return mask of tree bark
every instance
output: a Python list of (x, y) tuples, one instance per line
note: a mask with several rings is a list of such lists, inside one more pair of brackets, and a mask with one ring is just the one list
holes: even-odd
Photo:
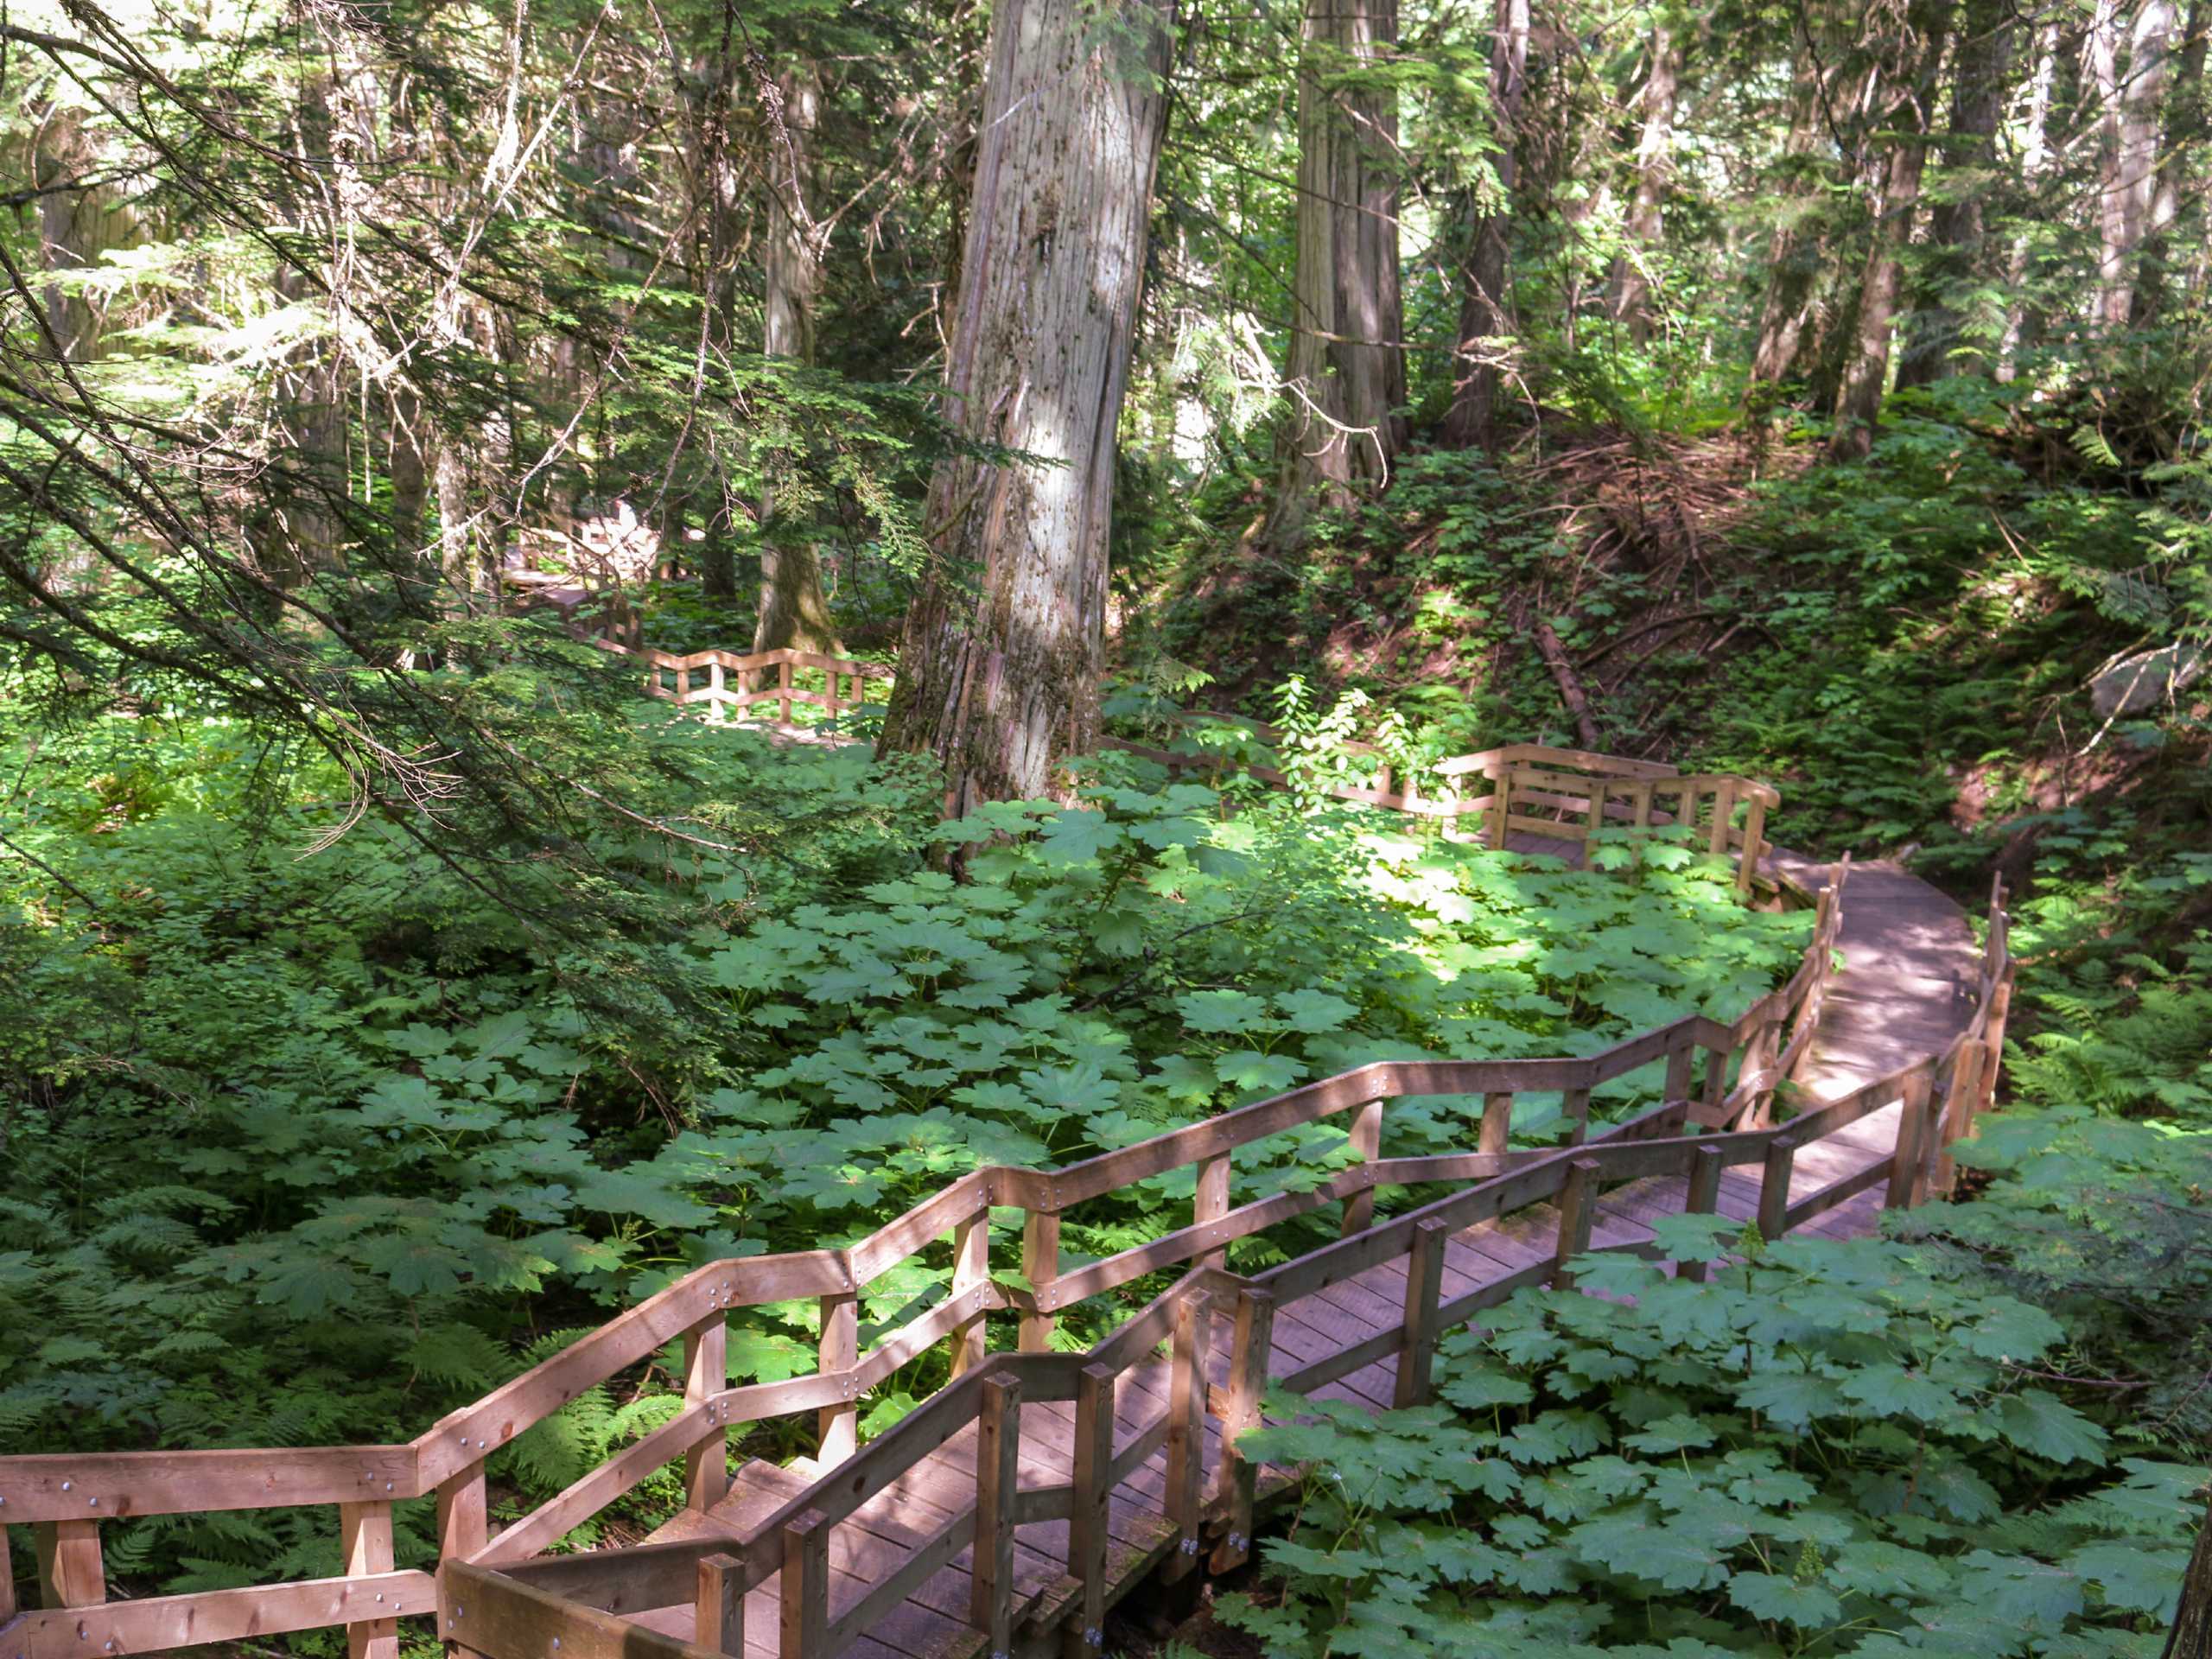
[(2183, 1580), (2175, 1620), (2170, 1630), (2161, 1659), (2212, 1659), (2212, 1510), (2209, 1510), (2206, 1521), (2201, 1525)]
[(2193, 0), (2173, 69), (2159, 153), (2158, 175), (2134, 290), (2132, 320), (2137, 327), (2152, 323), (2161, 313), (2167, 284), (2171, 234), (2188, 200), (2197, 205), (2201, 242), (2202, 198), (2190, 194), (2186, 175), (2189, 166), (2205, 139), (2207, 124), (2204, 86), (2208, 29), (2207, 0)]
[(1821, 139), (1819, 121), (1823, 78), (1820, 57), (1809, 39), (1800, 41), (1793, 60), (1793, 92), (1790, 122), (1783, 146), (1781, 185), (1783, 194), (1767, 251), (1768, 282), (1750, 375), (1752, 386), (1779, 386), (1796, 374), (1809, 316), (1819, 242), (1805, 233), (1802, 219), (1811, 196), (1811, 178)]
[[(1922, 284), (1923, 301), (1898, 365), (1897, 385), (1925, 385), (1958, 372), (1968, 322), (1949, 297), (1986, 276), (1984, 252), (1986, 186), (1978, 180), (1963, 180), (1931, 208), (1928, 241), (1932, 264)], [(1952, 96), (1942, 153), (1945, 168), (1962, 174), (1987, 171), (1994, 162), (1993, 143), (2005, 102), (2011, 17), (2008, 0), (1967, 0), (1954, 61)]]
[(1655, 17), (1648, 50), (1648, 71), (1642, 99), (1643, 118), (1637, 159), (1636, 188), (1623, 225), (1625, 246), (1613, 263), (1609, 307), (1612, 315), (1627, 326), (1632, 340), (1641, 345), (1651, 334), (1649, 303), (1653, 268), (1662, 238), (1665, 194), (1672, 175), (1673, 125), (1680, 68), (1679, 50), (1663, 17)]
[(1888, 373), (1891, 341), (1901, 283), (1903, 251), (1908, 244), (1919, 195), (1929, 123), (1928, 111), (1941, 56), (1950, 0), (1927, 0), (1909, 8), (1896, 52), (1899, 95), (1889, 116), (1897, 129), (1885, 158), (1883, 183), (1860, 287), (1857, 319), (1836, 399), (1831, 454), (1840, 459), (1863, 457), (1869, 452)]
[[(818, 245), (807, 213), (814, 136), (820, 118), (821, 88), (817, 73), (808, 64), (785, 73), (778, 83), (779, 108), (768, 122), (768, 229), (765, 259), (763, 353), (811, 365), (815, 356), (816, 315), (821, 282)], [(787, 647), (833, 655), (843, 654), (821, 584), (818, 556), (810, 539), (779, 520), (773, 478), (763, 486), (760, 512), (761, 570), (753, 649), (758, 652)]]
[(1517, 175), (1518, 130), (1526, 87), (1526, 67), (1530, 26), (1529, 0), (1497, 0), (1489, 92), (1497, 145), (1494, 165), (1500, 197), (1492, 210), (1484, 211), (1470, 196), (1455, 373), (1455, 395), (1444, 429), (1447, 443), (1495, 451), (1498, 445), (1497, 405), (1504, 352), (1513, 330), (1508, 287), (1512, 203)]
[(2116, 0), (2098, 0), (2087, 47), (2091, 73), (2101, 105), (2102, 175), (2099, 196), (2100, 251), (2096, 318), (2103, 328), (2114, 331), (2128, 327), (2134, 310), (2139, 249), (2149, 227), (2158, 185), (2158, 137), (2166, 88), (2176, 11), (2171, 0), (2143, 0), (2135, 13), (2123, 80), (2119, 54), (2120, 27)]
[[(2037, 59), (2022, 143), (2020, 175), (2024, 193), (2031, 199), (2050, 163), (2048, 130), (2057, 65), (2058, 32), (2056, 23), (2045, 24), (2037, 36)], [(2019, 353), (2041, 334), (2039, 310), (2024, 297), (2030, 270), (2031, 241), (2024, 232), (2014, 237), (2007, 267), (2007, 289), (2016, 297), (2008, 307), (2005, 331), (1998, 353), (1997, 379), (2010, 382), (2017, 373)]]
[(1292, 401), (1281, 438), (1281, 462), (1264, 542), (1280, 550), (1298, 544), (1313, 507), (1348, 505), (1355, 495), (1378, 491), (1407, 435), (1398, 410), (1406, 398), (1398, 228), (1397, 99), (1395, 87), (1376, 87), (1361, 78), (1395, 51), (1396, 0), (1306, 0), (1298, 85), (1300, 135), (1293, 329), (1285, 374)]
[(1165, 80), (1173, 20), (1169, 0), (1127, 0), (1104, 21), (1088, 0), (1002, 0), (992, 15), (990, 54), (947, 390), (948, 416), (968, 437), (1035, 458), (1001, 462), (959, 454), (939, 464), (926, 504), (933, 558), (907, 617), (898, 677), (880, 749), (934, 753), (946, 769), (948, 811), (958, 817), (984, 801), (1052, 794), (1062, 761), (1096, 740), (1118, 414), (1124, 397), (1143, 270), (1153, 186), (1166, 118)]

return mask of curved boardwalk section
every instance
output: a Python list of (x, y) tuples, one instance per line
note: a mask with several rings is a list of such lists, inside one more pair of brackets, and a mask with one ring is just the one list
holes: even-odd
[[(350, 1659), (397, 1659), (396, 1618), (430, 1612), (449, 1645), (488, 1659), (906, 1659), (1100, 1650), (1107, 1608), (1134, 1590), (1244, 1560), (1257, 1522), (1292, 1473), (1255, 1467), (1234, 1451), (1271, 1389), (1382, 1410), (1425, 1399), (1437, 1339), (1528, 1285), (1565, 1282), (1569, 1260), (1594, 1248), (1659, 1256), (1651, 1223), (1687, 1211), (1734, 1216), (1764, 1232), (1860, 1233), (1949, 1178), (1945, 1147), (1988, 1102), (2010, 988), (2005, 917), (1994, 899), (1981, 949), (1959, 907), (1893, 867), (1819, 867), (1763, 841), (1771, 790), (1567, 751), (1516, 748), (1450, 764), (1489, 793), (1377, 800), (1521, 849), (1577, 858), (1598, 830), (1670, 824), (1736, 860), (1745, 894), (1815, 908), (1814, 939), (1793, 978), (1730, 1026), (1694, 1016), (1594, 1055), (1554, 1060), (1377, 1063), (1067, 1167), (978, 1170), (854, 1246), (710, 1265), (402, 1446), (0, 1459), (0, 1516), (35, 1527), (45, 1605), (0, 1624), (0, 1659), (77, 1659), (346, 1624)], [(345, 1556), (332, 1580), (107, 1604), (99, 1529), (114, 1517), (305, 1503), (336, 1505)], [(485, 1457), (564, 1402), (681, 1338), (686, 1361), (683, 1410), (525, 1517), (494, 1534), (486, 1522)], [(1099, 1262), (1062, 1263), (1060, 1218), (1088, 1202), (1186, 1166), (1196, 1177), (1190, 1225)], [(818, 1300), (820, 1370), (784, 1382), (728, 1386), (725, 1319), (733, 1306)], [(1230, 1178), (1236, 1149), (1329, 1118), (1343, 1129), (1351, 1160), (1314, 1189), (1238, 1199)], [(566, 1556), (546, 1552), (656, 1469), (683, 1464), (687, 1508), (644, 1545)], [(1438, 1093), (1483, 1098), (1477, 1147), (1440, 1157), (1382, 1155), (1390, 1101)], [(868, 1283), (950, 1237), (953, 1269), (944, 1298), (859, 1348), (858, 1298)], [(860, 1399), (938, 1343), (949, 1347), (953, 1380), (864, 1447), (855, 1433)], [(1319, 1211), (1338, 1238), (1251, 1276), (1225, 1268), (1227, 1244)], [(817, 1436), (814, 1459), (728, 1469), (728, 1437), (738, 1425), (795, 1416)], [(1183, 1276), (1088, 1351), (1055, 1344), (1062, 1313), (1113, 1310), (1117, 1288), (1179, 1268)], [(435, 1496), (438, 1573), (393, 1569), (391, 1504)], [(1518, 1096), (1561, 1101), (1567, 1144), (1515, 1150), (1510, 1127)], [(1592, 1090), (1632, 1075), (1655, 1103), (1624, 1124), (1590, 1128)], [(991, 1274), (992, 1219), (1021, 1211), (1020, 1283)], [(710, 691), (761, 701), (806, 689), (728, 679), (760, 665), (712, 664)], [(1018, 1316), (1019, 1351), (986, 1351), (991, 1313)]]

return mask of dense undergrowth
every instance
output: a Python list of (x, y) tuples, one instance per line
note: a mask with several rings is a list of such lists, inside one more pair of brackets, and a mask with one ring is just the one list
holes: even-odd
[[(0, 1130), (12, 1182), (0, 1205), (0, 1434), (42, 1449), (308, 1444), (403, 1438), (702, 1261), (847, 1242), (980, 1164), (1065, 1162), (1377, 1057), (1579, 1053), (1694, 1009), (1732, 1017), (1796, 961), (1806, 919), (1741, 910), (1721, 864), (1661, 843), (1627, 871), (1586, 874), (1417, 837), (1377, 815), (1306, 816), (1264, 791), (1232, 812), (1214, 790), (1167, 783), (1120, 756), (1096, 765), (1079, 809), (1008, 804), (940, 826), (923, 774), (849, 749), (789, 748), (639, 705), (632, 742), (665, 764), (657, 814), (690, 840), (645, 833), (591, 849), (623, 918), (603, 937), (548, 943), (432, 850), (372, 820), (310, 851), (345, 810), (324, 770), (224, 721), (148, 713), (12, 743), (9, 770), (36, 810), (14, 827), (0, 949)], [(327, 1511), (152, 1520), (110, 1531), (113, 1571), (181, 1588), (327, 1569)], [(673, 1408), (666, 1361), (582, 1400), (492, 1460), (504, 1505), (555, 1491)], [(1186, 1220), (1192, 1176), (1185, 1170), (1070, 1214), (1069, 1259), (1106, 1255)], [(732, 1376), (768, 1382), (814, 1369), (812, 1303), (744, 1312), (732, 1322)], [(1236, 1169), (1243, 1198), (1319, 1180), (1348, 1157), (1341, 1128), (1319, 1126), (1254, 1147)], [(944, 1294), (950, 1258), (943, 1245), (868, 1287), (862, 1342)], [(1467, 1144), (1480, 1100), (1402, 1101), (1390, 1114), (1389, 1149), (1412, 1154)], [(942, 1378), (932, 1354), (866, 1402), (873, 1430)], [(1600, 1091), (1599, 1115), (1622, 1114), (1657, 1088), (1656, 1070)], [(1559, 1133), (1556, 1102), (1525, 1100), (1516, 1134), (1538, 1144)], [(1243, 1268), (1300, 1247), (1295, 1225), (1239, 1243)], [(425, 1558), (428, 1503), (402, 1506), (403, 1558)], [(618, 1528), (670, 1503), (665, 1476), (617, 1508)], [(753, 1451), (810, 1451), (811, 1429), (765, 1428)], [(1101, 1312), (1067, 1321), (1065, 1341), (1096, 1337)], [(932, 855), (971, 843), (957, 881)]]

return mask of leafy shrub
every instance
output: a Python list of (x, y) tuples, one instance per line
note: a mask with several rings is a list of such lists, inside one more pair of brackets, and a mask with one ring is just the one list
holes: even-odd
[(1230, 1598), (1224, 1612), (1277, 1656), (1632, 1655), (1643, 1659), (1830, 1652), (1891, 1659), (1913, 1655), (2152, 1655), (2185, 1562), (2201, 1469), (2120, 1452), (2108, 1431), (2039, 1383), (2037, 1367), (2064, 1339), (2050, 1314), (1988, 1287), (1953, 1261), (1891, 1242), (1787, 1239), (1766, 1247), (1709, 1216), (1661, 1224), (1662, 1247), (1695, 1257), (1725, 1248), (1746, 1257), (1698, 1286), (1624, 1255), (1583, 1256), (1583, 1293), (1524, 1292), (1443, 1345), (1435, 1404), (1374, 1417), (1329, 1402), (1280, 1402), (1303, 1420), (1252, 1434), (1255, 1454), (1308, 1470), (1290, 1538), (1262, 1548), (1281, 1596)]

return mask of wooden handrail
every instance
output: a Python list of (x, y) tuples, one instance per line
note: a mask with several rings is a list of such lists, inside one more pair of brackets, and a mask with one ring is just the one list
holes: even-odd
[[(408, 1446), (0, 1459), (0, 1517), (54, 1529), (57, 1541), (90, 1551), (67, 1583), (97, 1602), (98, 1520), (195, 1510), (333, 1503), (368, 1524), (359, 1536), (383, 1541), (354, 1554), (348, 1577), (123, 1604), (24, 1612), (1, 1627), (0, 1653), (60, 1659), (112, 1632), (119, 1652), (344, 1623), (384, 1630), (391, 1618), (426, 1610), (426, 1576), (389, 1571), (389, 1503), (436, 1492), (443, 1556), (534, 1578), (542, 1571), (517, 1558), (542, 1548), (661, 1465), (734, 1423), (845, 1405), (931, 1344), (974, 1331), (984, 1313), (1018, 1307), (1048, 1324), (1052, 1314), (1178, 1260), (1198, 1262), (1170, 1290), (1084, 1356), (1032, 1351), (990, 1356), (788, 1504), (735, 1570), (748, 1586), (806, 1554), (880, 1476), (886, 1482), (972, 1418), (986, 1378), (1010, 1376), (1029, 1401), (1099, 1399), (1085, 1369), (1112, 1379), (1192, 1326), (1193, 1298), (1238, 1305), (1236, 1356), (1224, 1409), (1245, 1411), (1233, 1378), (1264, 1363), (1267, 1320), (1243, 1307), (1273, 1306), (1487, 1217), (1567, 1196), (1570, 1224), (1554, 1271), (1575, 1243), (1572, 1234), (1605, 1184), (1664, 1173), (1688, 1179), (1689, 1207), (1710, 1205), (1713, 1181), (1724, 1166), (1787, 1167), (1796, 1148), (1902, 1099), (1906, 1122), (1891, 1161), (1791, 1202), (1778, 1186), (1761, 1215), (1777, 1228), (1807, 1218), (1886, 1179), (1891, 1203), (1914, 1203), (1939, 1169), (1948, 1139), (1967, 1131), (1993, 1082), (2012, 975), (2000, 887), (1993, 894), (1976, 1008), (1967, 1027), (1943, 1052), (1776, 1127), (1730, 1127), (1760, 1111), (1802, 1052), (1833, 965), (1843, 868), (1821, 899), (1805, 960), (1785, 985), (1729, 1026), (1694, 1015), (1596, 1054), (1564, 1059), (1379, 1062), (1053, 1172), (991, 1166), (955, 1182), (867, 1238), (842, 1250), (817, 1250), (712, 1263), (686, 1277), (472, 1406), (449, 1414)], [(718, 1330), (729, 1308), (808, 1295), (849, 1300), (868, 1281), (948, 1234), (976, 1238), (994, 1205), (1031, 1211), (1033, 1240), (1049, 1236), (1056, 1248), (1039, 1264), (1025, 1263), (1034, 1293), (1006, 1292), (986, 1277), (944, 1300), (850, 1363), (779, 1383), (714, 1389), (498, 1538), (483, 1535), (482, 1465), (488, 1452), (585, 1389), (682, 1337)], [(1502, 1132), (1516, 1093), (1561, 1091), (1570, 1099), (1643, 1065), (1667, 1064), (1661, 1104), (1596, 1136), (1554, 1150), (1382, 1159), (1372, 1135), (1353, 1141), (1361, 1161), (1332, 1176), (1317, 1195), (1278, 1195), (1234, 1206), (1224, 1185), (1211, 1216), (1137, 1249), (1059, 1278), (1055, 1230), (1034, 1225), (1064, 1209), (1185, 1164), (1223, 1170), (1235, 1147), (1354, 1108), (1437, 1093), (1484, 1094)], [(1345, 1238), (1249, 1279), (1207, 1260), (1227, 1238), (1246, 1236), (1294, 1211), (1382, 1188), (1471, 1181), (1459, 1190), (1378, 1224), (1348, 1205)], [(1293, 1376), (1311, 1386), (1389, 1353), (1420, 1351), (1439, 1330), (1543, 1275), (1524, 1270), (1432, 1307), (1417, 1293), (1423, 1275), (1410, 1273), (1407, 1326), (1316, 1363)], [(1014, 1493), (1000, 1512), (1015, 1517), (1078, 1516), (1088, 1501), (1081, 1484)], [(702, 1552), (728, 1540), (627, 1552), (635, 1570), (674, 1580), (696, 1573)], [(1118, 1470), (1154, 1441), (1191, 1443), (1163, 1417), (1116, 1449), (1109, 1439), (1090, 1482)], [(559, 1599), (607, 1569), (564, 1560), (541, 1589)], [(1233, 1529), (1243, 1480), (1232, 1456), (1223, 1475)], [(1705, 1084), (1693, 1094), (1695, 1056), (1705, 1053)], [(810, 1627), (827, 1634), (826, 1605)]]

